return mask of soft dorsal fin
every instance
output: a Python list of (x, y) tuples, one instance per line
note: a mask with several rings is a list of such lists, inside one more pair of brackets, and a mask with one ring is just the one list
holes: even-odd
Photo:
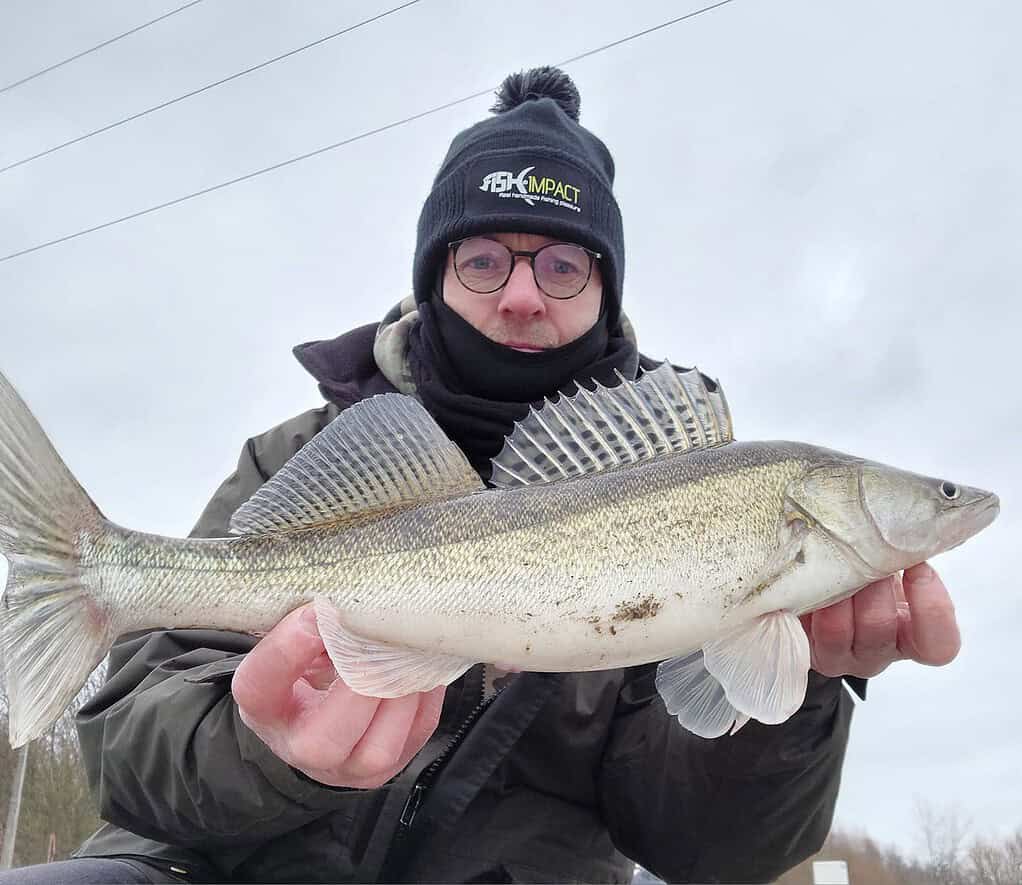
[(306, 444), (232, 516), (230, 527), (233, 534), (262, 534), (377, 518), (411, 506), (462, 496), (485, 488), (461, 451), (414, 398), (389, 392), (353, 404)]
[(633, 382), (618, 374), (621, 383), (612, 389), (598, 384), (594, 393), (580, 386), (576, 394), (546, 401), (516, 425), (498, 456), (493, 459), (492, 483), (500, 489), (550, 482), (647, 460), (662, 454), (728, 443), (733, 439), (730, 413), (720, 385), (707, 381), (697, 369), (677, 370), (667, 361)]

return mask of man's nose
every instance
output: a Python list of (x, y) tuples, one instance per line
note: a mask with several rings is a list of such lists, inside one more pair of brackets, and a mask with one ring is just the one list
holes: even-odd
[(498, 309), (502, 313), (510, 313), (520, 317), (531, 317), (540, 316), (546, 313), (546, 305), (543, 294), (537, 286), (530, 262), (524, 257), (516, 256), (515, 265), (509, 278), (502, 291)]

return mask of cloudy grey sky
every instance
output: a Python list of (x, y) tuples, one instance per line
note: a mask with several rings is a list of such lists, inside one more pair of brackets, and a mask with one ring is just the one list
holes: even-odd
[[(647, 354), (701, 367), (725, 384), (739, 437), (803, 439), (999, 492), (1001, 518), (981, 536), (935, 561), (954, 595), (965, 639), (960, 658), (944, 669), (898, 664), (871, 683), (869, 702), (857, 708), (837, 821), (907, 847), (915, 836), (914, 799), (962, 807), (978, 834), (1006, 833), (1022, 824), (1019, 561), (1019, 348), (1022, 211), (1022, 63), (1017, 49), (1022, 10), (1014, 1), (736, 0), (729, 5), (568, 66), (582, 93), (582, 119), (615, 153), (628, 253), (624, 302)], [(452, 135), (487, 113), (485, 97), (188, 203), (0, 264), (0, 366), (31, 404), (77, 476), (110, 518), (137, 529), (183, 535), (235, 460), (245, 438), (320, 402), (315, 386), (290, 356), (290, 346), (376, 320), (409, 289), (416, 216)], [(0, 256), (238, 176), (490, 86), (512, 70), (567, 58), (700, 7), (690, 2), (424, 2), (192, 100), (0, 175)], [(0, 96), (0, 166), (296, 47), (398, 3), (208, 0), (151, 28)], [(166, 0), (45, 1), (0, 6), (0, 86), (180, 5)]]

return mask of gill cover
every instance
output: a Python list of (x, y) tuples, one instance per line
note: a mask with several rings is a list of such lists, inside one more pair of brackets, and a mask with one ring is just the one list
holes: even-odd
[(808, 517), (810, 527), (821, 527), (830, 537), (858, 550), (863, 544), (876, 540), (876, 533), (872, 521), (864, 510), (860, 489), (860, 470), (863, 462), (850, 459), (835, 460), (810, 468), (802, 478), (792, 481), (787, 490), (787, 504), (792, 518), (797, 515)]
[(907, 553), (928, 552), (940, 548), (938, 515), (943, 508), (936, 487), (940, 481), (915, 474), (866, 463), (861, 468), (861, 493), (862, 503), (883, 540), (895, 549)]

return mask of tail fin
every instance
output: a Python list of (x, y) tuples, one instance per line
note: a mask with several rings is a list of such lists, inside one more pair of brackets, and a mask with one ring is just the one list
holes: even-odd
[(45, 733), (75, 696), (109, 648), (113, 638), (109, 615), (91, 598), (81, 580), (80, 549), (82, 539), (102, 533), (103, 516), (71, 474), (14, 388), (0, 373), (0, 552), (8, 561), (7, 587), (0, 605), (0, 661), (9, 702), (10, 742), (15, 748)]

